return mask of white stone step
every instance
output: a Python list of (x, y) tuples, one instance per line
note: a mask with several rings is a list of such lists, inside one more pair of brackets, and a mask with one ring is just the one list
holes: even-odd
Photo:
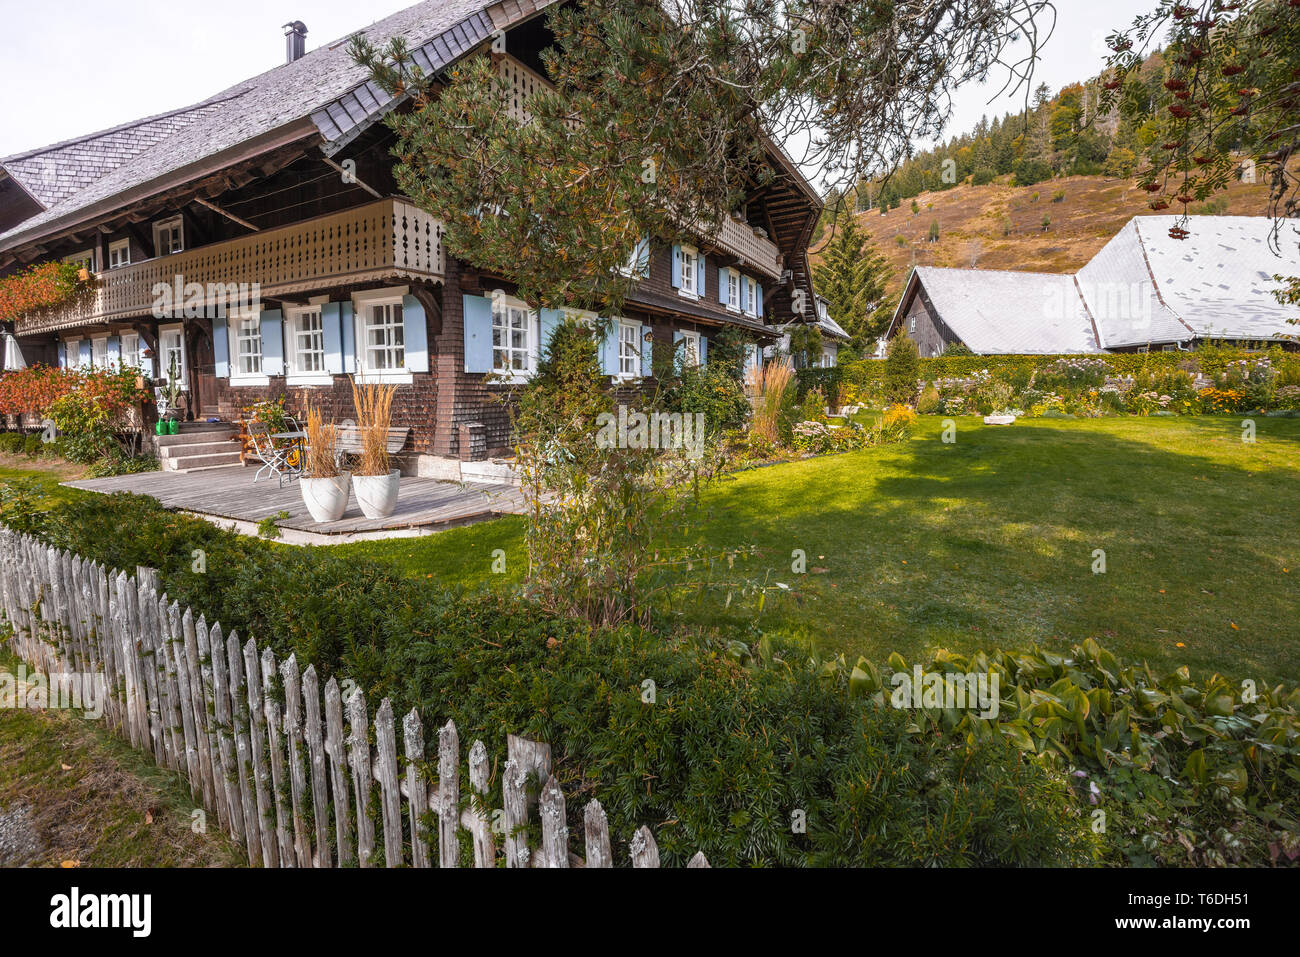
[(154, 435), (155, 445), (160, 449), (173, 446), (179, 446), (208, 443), (238, 438), (238, 430), (228, 426), (221, 429), (210, 429), (197, 432), (182, 432), (175, 435)]
[(172, 471), (189, 471), (217, 466), (241, 465), (238, 449), (232, 451), (181, 456), (174, 458), (169, 458), (164, 461), (164, 469)]
[(207, 441), (184, 444), (163, 446), (159, 451), (162, 458), (169, 459), (207, 454), (223, 453), (232, 451), (237, 452), (241, 449), (239, 443), (228, 439), (215, 441)]

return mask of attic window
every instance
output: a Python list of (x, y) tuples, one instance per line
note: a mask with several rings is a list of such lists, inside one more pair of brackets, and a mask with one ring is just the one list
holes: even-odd
[(153, 231), (156, 256), (160, 257), (182, 252), (184, 248), (184, 238), (182, 217), (178, 215), (169, 219), (153, 223)]

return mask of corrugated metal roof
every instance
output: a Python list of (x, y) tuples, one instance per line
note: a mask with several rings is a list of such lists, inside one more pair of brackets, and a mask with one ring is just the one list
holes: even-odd
[(975, 354), (1067, 354), (1100, 352), (1093, 329), (1072, 276), (1024, 272), (916, 267), (913, 273), (941, 319)]

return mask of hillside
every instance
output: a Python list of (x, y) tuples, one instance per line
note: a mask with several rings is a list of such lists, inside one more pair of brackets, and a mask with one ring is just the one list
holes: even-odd
[[(858, 213), (858, 221), (893, 267), (890, 296), (897, 301), (911, 266), (920, 265), (1043, 272), (1068, 272), (1080, 269), (1134, 216), (1151, 214), (1148, 195), (1136, 187), (1136, 180), (1074, 175), (1020, 188), (996, 182), (980, 186), (962, 185), (945, 191), (920, 193), (918, 215), (906, 203), (882, 216), (878, 210)], [(1223, 195), (1227, 204), (1218, 211), (1232, 215), (1266, 215), (1268, 185), (1233, 183)], [(928, 238), (932, 222), (939, 222), (939, 241), (931, 243)], [(827, 237), (812, 249), (813, 264), (820, 262), (819, 252)], [(1044, 232), (1043, 216), (1051, 217), (1051, 226)], [(1059, 202), (1052, 199), (1061, 190), (1065, 195)]]

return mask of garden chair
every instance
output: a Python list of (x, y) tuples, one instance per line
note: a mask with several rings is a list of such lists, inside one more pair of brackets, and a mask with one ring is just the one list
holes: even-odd
[(275, 475), (280, 487), (286, 479), (291, 480), (297, 476), (297, 471), (291, 464), (291, 458), (297, 457), (299, 450), (297, 445), (277, 447), (265, 422), (248, 422), (247, 430), (257, 459), (263, 463), (255, 475), (254, 483), (261, 479), (264, 473), (269, 477)]

